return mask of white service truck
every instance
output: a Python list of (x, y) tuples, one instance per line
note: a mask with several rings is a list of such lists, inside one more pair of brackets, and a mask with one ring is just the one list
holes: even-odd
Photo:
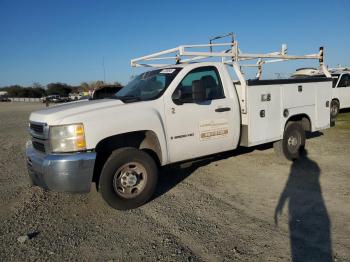
[[(69, 192), (88, 192), (94, 181), (104, 200), (112, 207), (118, 209), (128, 209), (137, 207), (148, 201), (154, 192), (157, 184), (158, 168), (173, 163), (190, 160), (235, 149), (240, 145), (248, 147), (270, 142), (275, 142), (276, 151), (291, 160), (297, 159), (305, 144), (305, 131), (317, 131), (330, 127), (330, 106), (332, 82), (331, 78), (259, 80), (246, 81), (240, 69), (240, 61), (255, 59), (316, 59), (320, 61), (320, 66), (326, 75), (330, 75), (323, 63), (323, 48), (316, 54), (301, 56), (289, 56), (283, 51), (265, 54), (244, 54), (239, 51), (237, 41), (226, 43), (211, 43), (206, 45), (182, 46), (136, 59), (131, 61), (132, 66), (151, 66), (156, 68), (139, 75), (110, 99), (65, 104), (34, 112), (30, 116), (30, 127), (31, 139), (26, 146), (27, 163), (30, 177), (33, 184), (49, 190)], [(150, 64), (150, 61), (163, 60), (176, 59), (176, 64)], [(214, 52), (212, 48), (222, 47), (229, 46), (227, 51)], [(230, 71), (234, 72), (239, 80), (234, 83), (230, 75)], [(197, 50), (208, 46), (211, 50), (207, 52)], [(214, 58), (221, 58), (220, 62), (210, 61)], [(175, 52), (173, 57), (164, 56)], [(197, 60), (202, 62), (191, 63)]]
[[(346, 67), (338, 67), (336, 68), (329, 68), (328, 70), (331, 74), (333, 81), (332, 96), (330, 112), (331, 114), (331, 119), (334, 120), (338, 114), (340, 109), (350, 108), (350, 68)], [(291, 75), (296, 78), (303, 77), (301, 78), (310, 77), (319, 77), (324, 76), (320, 70), (315, 68), (300, 68)]]

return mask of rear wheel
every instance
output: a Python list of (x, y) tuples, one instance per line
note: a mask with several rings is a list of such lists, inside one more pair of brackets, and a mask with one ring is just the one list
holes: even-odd
[(287, 159), (290, 160), (295, 160), (299, 158), (305, 146), (305, 132), (300, 122), (291, 122), (287, 124), (285, 130), (284, 129), (283, 139), (274, 143), (274, 148), (277, 154), (277, 155), (282, 156)]
[(330, 114), (330, 118), (331, 126), (334, 126), (335, 125), (335, 121), (337, 116), (339, 112), (340, 106), (339, 102), (337, 100), (333, 100), (331, 101)]
[(104, 200), (113, 208), (122, 210), (135, 208), (140, 206), (149, 200), (153, 194), (156, 188), (158, 175), (156, 163), (147, 153), (134, 148), (123, 148), (114, 151), (106, 162), (102, 170), (99, 182), (99, 190)]

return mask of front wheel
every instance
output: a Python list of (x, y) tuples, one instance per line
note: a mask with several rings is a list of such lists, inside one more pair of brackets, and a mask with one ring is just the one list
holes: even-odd
[(305, 145), (305, 132), (301, 124), (297, 122), (291, 122), (286, 125), (285, 131), (284, 129), (283, 139), (274, 143), (274, 148), (277, 155), (285, 157), (287, 159), (292, 161), (298, 159), (304, 149)]
[(123, 210), (136, 208), (147, 202), (153, 194), (156, 188), (158, 177), (157, 165), (151, 156), (144, 152), (134, 148), (122, 148), (114, 151), (107, 160), (102, 170), (99, 182), (99, 190), (104, 200), (113, 208)]

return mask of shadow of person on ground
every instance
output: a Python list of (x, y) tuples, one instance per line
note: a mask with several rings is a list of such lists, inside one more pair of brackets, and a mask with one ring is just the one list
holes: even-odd
[(319, 179), (321, 171), (317, 163), (308, 158), (306, 150), (304, 154), (299, 160), (293, 162), (288, 180), (283, 191), (280, 196), (278, 203), (276, 207), (274, 216), (276, 225), (278, 224), (278, 217), (282, 212), (284, 206), (287, 200), (289, 201), (289, 229), (292, 261), (333, 261), (331, 237), (331, 225), (329, 216), (323, 198)]

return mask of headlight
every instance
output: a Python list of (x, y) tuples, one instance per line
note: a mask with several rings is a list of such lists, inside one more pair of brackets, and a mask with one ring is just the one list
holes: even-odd
[(52, 126), (50, 128), (50, 140), (52, 152), (69, 152), (85, 150), (86, 148), (86, 144), (83, 124), (70, 124), (72, 125)]

